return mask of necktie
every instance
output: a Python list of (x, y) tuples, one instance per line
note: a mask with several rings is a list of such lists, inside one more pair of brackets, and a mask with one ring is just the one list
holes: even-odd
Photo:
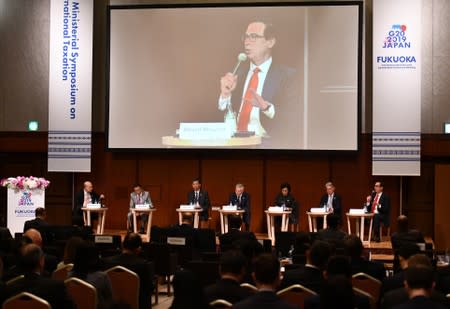
[(373, 202), (371, 210), (371, 213), (374, 213), (377, 205), (378, 203), (379, 196), (377, 193), (376, 195)]
[(330, 210), (332, 207), (332, 202), (333, 196), (331, 195), (328, 196), (327, 206)]
[(195, 194), (195, 202), (198, 202), (198, 191), (196, 191)]
[(257, 66), (254, 70), (249, 82), (244, 98), (244, 102), (239, 115), (238, 124), (238, 131), (247, 131), (248, 129), (248, 125), (250, 117), (250, 114), (253, 107), (252, 103), (253, 95), (251, 91), (252, 88), (255, 92), (257, 89), (259, 80), (258, 78), (258, 74), (260, 70)]
[(137, 204), (141, 204), (141, 196), (139, 193), (137, 196)]

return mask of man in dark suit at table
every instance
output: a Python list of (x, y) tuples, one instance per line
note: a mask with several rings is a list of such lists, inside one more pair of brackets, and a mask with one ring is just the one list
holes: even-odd
[(270, 309), (274, 308), (281, 309), (291, 309), (298, 308), (298, 306), (289, 304), (279, 298), (276, 293), (278, 287), (280, 282), (280, 264), (277, 258), (271, 254), (261, 254), (255, 259), (253, 267), (253, 276), (257, 286), (258, 292), (238, 303), (234, 304), (233, 308), (238, 309)]
[(114, 256), (105, 258), (104, 260), (105, 269), (119, 265), (124, 267), (134, 272), (138, 275), (140, 280), (139, 291), (139, 308), (143, 309), (146, 308), (151, 308), (151, 295), (153, 288), (152, 281), (154, 272), (152, 263), (147, 261), (139, 256), (142, 249), (142, 240), (139, 234), (134, 233), (130, 233), (125, 236), (123, 243), (123, 249), (121, 254)]
[(22, 292), (27, 292), (35, 295), (45, 300), (50, 304), (52, 308), (76, 308), (68, 294), (64, 282), (44, 277), (40, 274), (43, 272), (45, 263), (44, 254), (41, 248), (34, 244), (29, 244), (22, 247), (20, 262), (25, 272), (24, 276), (25, 277), (5, 286), (5, 290), (0, 294), (3, 294), (0, 302), (2, 302), (6, 299)]
[[(75, 198), (73, 211), (72, 216), (72, 221), (74, 225), (84, 226), (83, 213), (82, 208), (86, 206), (91, 203), (100, 203), (103, 198), (104, 200), (104, 194), (98, 195), (93, 189), (93, 184), (89, 181), (85, 181), (83, 184), (83, 189), (76, 193)], [(91, 215), (92, 220), (96, 220), (99, 216), (95, 213)]]
[[(149, 192), (143, 190), (141, 184), (135, 184), (133, 187), (133, 191), (130, 195), (130, 200), (129, 205), (130, 209), (135, 207), (140, 204), (148, 204), (151, 209), (153, 207)], [(148, 221), (149, 214), (143, 213), (139, 215), (141, 223), (140, 233), (142, 234), (145, 233), (145, 228)], [(133, 226), (134, 222), (133, 221), (133, 216), (130, 210), (127, 217), (129, 224), (130, 230)]]
[(192, 183), (192, 190), (188, 192), (188, 204), (196, 205), (202, 208), (202, 212), (199, 215), (200, 223), (200, 227), (207, 227), (208, 223), (209, 215), (209, 209), (211, 206), (209, 197), (208, 192), (202, 189), (202, 185), (199, 178), (195, 178)]
[(374, 239), (376, 242), (380, 242), (380, 224), (382, 224), (386, 227), (389, 227), (390, 223), (390, 198), (383, 192), (384, 188), (384, 184), (378, 180), (374, 186), (374, 190), (372, 194), (366, 198), (366, 212), (370, 213), (374, 213), (373, 223), (374, 231)]
[(41, 229), (49, 226), (48, 222), (46, 220), (46, 212), (44, 208), (40, 207), (39, 207), (35, 209), (35, 219), (29, 220), (25, 222), (24, 227), (24, 232), (28, 231), (27, 230), (32, 228), (41, 231)]
[(245, 188), (243, 184), (241, 183), (237, 183), (235, 187), (235, 192), (232, 193), (229, 198), (229, 203), (232, 205), (236, 205), (239, 210), (241, 209), (245, 211), (243, 215), (243, 219), (245, 226), (246, 231), (250, 231), (251, 209), (250, 195), (246, 192), (245, 193)]
[(272, 58), (272, 50), (276, 43), (276, 35), (272, 24), (260, 21), (256, 21), (249, 24), (243, 37), (245, 54), (250, 61), (250, 66), (241, 66), (235, 74), (228, 72), (220, 80), (221, 91), (218, 104), (219, 111), (231, 108), (237, 113), (237, 131), (253, 131), (258, 136), (266, 137), (270, 142), (271, 146), (277, 148), (302, 148), (300, 129), (301, 117), (300, 95), (299, 91), (297, 70), (277, 63)]
[(321, 207), (325, 206), (329, 209), (332, 209), (334, 214), (338, 216), (339, 220), (340, 223), (341, 221), (341, 216), (342, 204), (340, 195), (338, 195), (335, 191), (335, 187), (333, 183), (328, 181), (325, 185), (326, 193), (321, 197), (320, 204)]

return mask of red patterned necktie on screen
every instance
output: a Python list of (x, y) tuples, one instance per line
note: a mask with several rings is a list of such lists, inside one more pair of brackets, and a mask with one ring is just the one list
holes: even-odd
[(376, 195), (373, 202), (371, 210), (371, 213), (374, 213), (377, 205), (378, 203), (379, 196), (377, 193)]
[(259, 80), (258, 78), (258, 74), (260, 70), (257, 66), (253, 71), (253, 73), (249, 82), (248, 85), (244, 98), (244, 102), (239, 115), (238, 124), (238, 131), (247, 131), (251, 112), (253, 107), (252, 103), (253, 95), (251, 91), (252, 88), (255, 92), (257, 89)]

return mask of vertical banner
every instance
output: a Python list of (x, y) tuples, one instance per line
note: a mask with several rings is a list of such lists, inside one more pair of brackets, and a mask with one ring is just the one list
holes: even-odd
[(17, 233), (22, 233), (23, 231), (25, 221), (31, 220), (35, 218), (35, 212), (36, 208), (40, 207), (45, 208), (45, 190), (41, 189), (27, 190), (22, 190), (8, 189), (7, 200), (7, 226), (12, 234)]
[(420, 146), (421, 112), (421, 20), (422, 0), (374, 0), (373, 5), (373, 141), (372, 157), (373, 161), (372, 170), (372, 175), (420, 175)]
[(51, 0), (50, 10), (50, 37), (49, 102), (48, 165), (48, 171), (90, 172), (91, 166), (91, 128), (92, 72), (93, 32), (93, 0)]

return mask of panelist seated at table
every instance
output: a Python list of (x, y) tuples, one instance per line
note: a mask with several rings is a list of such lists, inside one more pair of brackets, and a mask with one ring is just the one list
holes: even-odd
[[(144, 191), (140, 184), (135, 184), (133, 187), (133, 191), (130, 195), (130, 200), (129, 205), (130, 209), (135, 208), (136, 208), (136, 205), (149, 205), (149, 208), (153, 208), (150, 195), (148, 191)], [(137, 213), (136, 216), (140, 218), (141, 224), (140, 232), (141, 234), (145, 233), (145, 228), (148, 221), (148, 214), (141, 214)], [(132, 232), (133, 230), (133, 215), (131, 209), (127, 216), (129, 225), (129, 231)]]
[(374, 186), (374, 190), (371, 195), (367, 196), (366, 200), (365, 209), (366, 213), (374, 213), (373, 223), (374, 233), (374, 240), (379, 243), (380, 239), (380, 223), (387, 227), (390, 225), (390, 198), (383, 192), (384, 188), (384, 184), (378, 180)]
[(192, 183), (192, 190), (188, 192), (188, 204), (196, 205), (202, 208), (202, 212), (199, 215), (200, 223), (200, 227), (207, 227), (207, 224), (209, 217), (210, 200), (209, 197), (208, 192), (201, 188), (202, 185), (199, 178), (195, 178)]
[(239, 210), (243, 210), (245, 211), (243, 215), (243, 220), (245, 227), (245, 231), (249, 231), (250, 226), (251, 212), (251, 208), (250, 195), (246, 192), (245, 191), (245, 187), (242, 183), (238, 183), (235, 187), (235, 192), (230, 195), (229, 200), (229, 204), (237, 206), (238, 211)]
[[(72, 216), (72, 221), (74, 225), (84, 226), (83, 213), (82, 208), (86, 208), (88, 204), (99, 204), (105, 198), (103, 194), (98, 194), (92, 189), (94, 188), (92, 182), (86, 180), (83, 185), (83, 189), (76, 193), (75, 198), (73, 211)], [(91, 217), (92, 220), (98, 220), (98, 214), (92, 212)]]
[(337, 215), (340, 220), (341, 218), (341, 213), (342, 205), (341, 198), (335, 191), (335, 187), (333, 183), (328, 181), (325, 185), (326, 192), (321, 198), (320, 203), (320, 207), (323, 207), (332, 210), (333, 213)]
[[(277, 206), (284, 206), (292, 211), (290, 215), (289, 216), (289, 223), (292, 224), (297, 224), (298, 222), (299, 206), (297, 202), (291, 192), (291, 187), (289, 183), (282, 183), (280, 186), (280, 193), (275, 197), (274, 201), (274, 205)], [(281, 220), (281, 218), (278, 218), (277, 221)]]
[(240, 240), (257, 241), (256, 237), (255, 237), (254, 233), (246, 231), (241, 231), (240, 229), (242, 225), (242, 220), (241, 216), (237, 215), (230, 215), (228, 218), (229, 232), (226, 233), (219, 236), (221, 253), (234, 248), (234, 244)]

